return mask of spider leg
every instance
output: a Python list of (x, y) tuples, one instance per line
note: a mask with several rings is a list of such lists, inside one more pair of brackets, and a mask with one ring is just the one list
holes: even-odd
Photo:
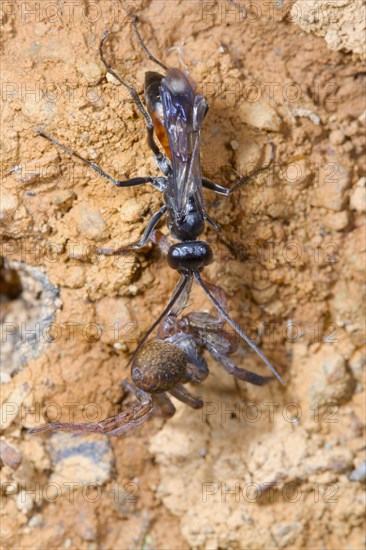
[(157, 245), (161, 251), (165, 256), (168, 254), (169, 249), (173, 244), (173, 242), (165, 235), (160, 231), (158, 230), (154, 230), (151, 234), (150, 239), (153, 243)]
[(209, 374), (207, 363), (202, 356), (200, 363), (197, 362), (193, 363), (189, 363), (187, 366), (187, 373), (186, 378), (183, 382), (189, 382), (200, 383), (206, 379)]
[(123, 380), (122, 381), (122, 385), (126, 391), (133, 394), (138, 400), (141, 404), (149, 403), (151, 400), (151, 395), (138, 387), (132, 382), (129, 381), (125, 379)]
[(161, 416), (165, 418), (169, 418), (173, 416), (176, 410), (173, 404), (169, 398), (165, 393), (155, 393), (151, 395), (151, 396), (136, 386), (133, 382), (129, 382), (128, 380), (123, 380), (122, 384), (126, 390), (133, 394), (141, 401), (147, 395), (153, 399), (153, 403), (154, 405), (152, 414), (154, 415)]
[(107, 426), (107, 431), (102, 432), (109, 436), (121, 436), (133, 430), (144, 423), (154, 412), (153, 401), (151, 400), (148, 404), (142, 405), (140, 404), (136, 412), (131, 419), (126, 422), (126, 418), (119, 419), (117, 414), (117, 417), (111, 417), (114, 421), (112, 426)]
[(175, 407), (169, 398), (165, 393), (156, 393), (153, 397), (155, 407), (154, 408), (154, 414), (161, 416), (164, 418), (170, 418), (174, 415), (176, 411)]
[(186, 355), (188, 362), (186, 370), (186, 374), (182, 383), (191, 382), (199, 383), (206, 379), (209, 373), (207, 363), (202, 354), (202, 349), (200, 345), (196, 340), (193, 335), (189, 335), (180, 333), (173, 336), (169, 341), (181, 349)]
[(30, 434), (38, 433), (60, 431), (72, 432), (76, 434), (87, 433), (98, 433), (110, 436), (119, 436), (129, 432), (144, 423), (153, 411), (153, 402), (151, 398), (142, 403), (137, 401), (127, 404), (123, 410), (118, 414), (97, 423), (59, 422), (48, 423), (29, 430)]
[(181, 401), (189, 406), (194, 409), (198, 409), (202, 408), (204, 403), (200, 398), (195, 396), (186, 390), (182, 384), (178, 384), (169, 391), (170, 394)]

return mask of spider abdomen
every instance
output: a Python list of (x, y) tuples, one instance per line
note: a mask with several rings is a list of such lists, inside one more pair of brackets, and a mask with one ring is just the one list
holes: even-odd
[(177, 346), (168, 342), (154, 341), (145, 345), (137, 355), (132, 366), (131, 375), (134, 382), (140, 389), (150, 393), (159, 393), (167, 391), (171, 389), (185, 377), (187, 365), (187, 358), (184, 352)]

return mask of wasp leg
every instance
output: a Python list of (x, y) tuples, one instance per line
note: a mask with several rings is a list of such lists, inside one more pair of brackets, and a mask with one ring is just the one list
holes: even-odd
[[(226, 314), (228, 314), (228, 310), (227, 297), (224, 291), (220, 286), (210, 283), (206, 280), (203, 281), (206, 286), (214, 295), (219, 304)], [(223, 317), (220, 315), (219, 317), (222, 321)]]
[(203, 401), (199, 398), (188, 392), (182, 384), (177, 384), (175, 387), (169, 390), (169, 393), (173, 396), (189, 406), (194, 409), (198, 409), (203, 407)]
[(101, 59), (108, 72), (128, 90), (136, 106), (144, 118), (145, 120), (148, 137), (148, 146), (152, 151), (159, 167), (165, 176), (171, 172), (171, 165), (169, 160), (165, 155), (161, 153), (154, 139), (154, 127), (151, 118), (143, 105), (135, 88), (126, 82), (113, 70), (104, 57), (103, 48), (104, 43), (110, 31), (106, 31), (103, 36), (99, 47), (99, 51)]
[(210, 345), (211, 344), (206, 343), (206, 348), (215, 360), (219, 362), (223, 366), (227, 372), (236, 378), (258, 386), (262, 386), (268, 383), (275, 378), (272, 376), (262, 376), (246, 369), (237, 367), (233, 361), (228, 357), (224, 354), (218, 351), (215, 347)]
[(95, 163), (86, 159), (66, 146), (45, 134), (41, 131), (37, 131), (37, 134), (62, 149), (67, 153), (77, 158), (90, 167), (96, 172), (104, 178), (111, 182), (118, 187), (129, 187), (141, 185), (147, 183), (152, 183), (153, 185), (158, 178), (150, 177), (151, 176), (143, 177), (137, 177), (129, 179), (130, 180), (120, 181), (115, 179), (107, 173)]
[(165, 204), (160, 210), (153, 215), (148, 224), (141, 239), (138, 241), (129, 244), (115, 250), (111, 249), (103, 248), (95, 250), (97, 254), (110, 255), (121, 255), (128, 254), (132, 250), (136, 250), (141, 248), (145, 246), (151, 235), (155, 227), (166, 212), (167, 208)]
[(174, 314), (174, 307), (181, 302), (179, 301), (180, 297), (185, 302), (189, 293), (190, 286), (193, 280), (192, 276), (188, 273), (183, 273), (180, 278), (167, 305), (163, 311), (146, 332), (140, 341), (128, 363), (128, 365), (133, 363), (139, 352), (142, 347), (147, 339), (156, 327), (159, 326), (163, 319), (172, 313)]
[(260, 173), (267, 170), (273, 162), (274, 158), (274, 150), (275, 150), (273, 142), (269, 142), (271, 149), (269, 159), (267, 163), (250, 174), (246, 176), (242, 176), (234, 185), (233, 187), (229, 189), (206, 178), (202, 178), (202, 183), (203, 187), (210, 190), (222, 195), (229, 196), (241, 186), (251, 180), (255, 177)]
[(210, 180), (206, 178), (202, 178), (202, 183), (203, 187), (212, 191), (218, 194), (228, 196), (232, 193), (231, 189), (225, 187)]
[(211, 292), (205, 281), (203, 281), (198, 271), (194, 271), (193, 273), (196, 280), (211, 301), (215, 306), (219, 313), (221, 318), (226, 320), (240, 337), (250, 346), (265, 363), (282, 384), (285, 385), (285, 383), (282, 378), (270, 362), (265, 356), (262, 352), (252, 340), (248, 337), (228, 314), (217, 299)]
[(210, 225), (218, 232), (221, 232), (222, 230), (220, 226), (214, 222), (210, 216), (206, 214), (205, 217), (205, 218)]

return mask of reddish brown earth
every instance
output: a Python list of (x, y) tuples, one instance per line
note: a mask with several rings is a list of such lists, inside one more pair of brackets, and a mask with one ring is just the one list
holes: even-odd
[[(98, 43), (105, 29), (112, 30), (107, 52), (113, 66), (142, 92), (145, 71), (156, 69), (137, 45), (123, 2), (76, 0), (72, 2), (2, 2), (2, 178), (1, 207), (2, 253), (19, 272), (25, 286), (21, 298), (2, 306), (3, 340), (1, 469), (1, 527), (3, 548), (152, 549), (363, 548), (364, 416), (364, 320), (363, 316), (365, 175), (363, 159), (365, 112), (363, 55), (350, 2), (342, 1), (336, 20), (312, 19), (297, 9), (295, 21), (291, 16), (291, 2), (254, 3), (245, 22), (226, 12), (226, 4), (173, 0), (129, 3), (141, 17), (140, 31), (152, 51), (168, 65), (188, 69), (211, 106), (202, 131), (202, 162), (205, 174), (228, 186), (241, 174), (265, 161), (268, 139), (276, 143), (274, 166), (230, 198), (206, 196), (209, 213), (224, 229), (221, 235), (205, 230), (216, 256), (205, 276), (223, 287), (229, 298), (231, 315), (255, 338), (287, 382), (284, 388), (276, 382), (262, 389), (237, 382), (210, 360), (211, 376), (199, 387), (191, 389), (207, 402), (201, 413), (177, 402), (177, 413), (172, 420), (152, 419), (129, 437), (109, 440), (103, 436), (30, 436), (26, 429), (61, 414), (63, 419), (101, 419), (116, 412), (125, 396), (120, 381), (128, 376), (127, 362), (141, 334), (164, 308), (178, 278), (153, 246), (120, 260), (96, 256), (94, 249), (138, 239), (152, 213), (161, 205), (162, 195), (150, 188), (118, 189), (34, 134), (38, 127), (120, 178), (159, 173), (146, 144), (144, 126), (126, 91), (106, 74), (98, 55)], [(236, 357), (237, 364), (263, 372), (260, 360), (244, 348)], [(191, 298), (191, 311), (212, 308), (197, 289)], [(24, 338), (25, 330), (37, 330), (34, 341)], [(327, 2), (318, 2), (323, 17)]]

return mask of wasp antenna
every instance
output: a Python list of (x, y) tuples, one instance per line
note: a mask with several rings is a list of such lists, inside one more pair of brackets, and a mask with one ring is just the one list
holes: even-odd
[(141, 46), (149, 58), (149, 59), (162, 68), (166, 71), (169, 69), (165, 66), (165, 65), (152, 55), (144, 43), (142, 38), (139, 32), (137, 27), (137, 23), (139, 19), (137, 15), (135, 15), (133, 21), (133, 25), (134, 31)]
[(257, 353), (281, 383), (281, 384), (286, 385), (283, 379), (270, 362), (252, 340), (246, 335), (221, 306), (214, 296), (205, 284), (200, 275), (198, 271), (194, 271), (194, 275), (198, 283), (203, 289), (206, 294), (217, 309), (220, 313), (225, 319), (245, 342)]
[(106, 39), (109, 34), (110, 31), (109, 30), (105, 30), (105, 31), (102, 37), (101, 42), (103, 43)]
[(109, 68), (109, 66), (105, 59), (103, 49), (104, 43), (106, 40), (109, 34), (109, 30), (105, 30), (102, 36), (99, 46), (99, 53), (103, 63), (106, 67), (108, 70)]

